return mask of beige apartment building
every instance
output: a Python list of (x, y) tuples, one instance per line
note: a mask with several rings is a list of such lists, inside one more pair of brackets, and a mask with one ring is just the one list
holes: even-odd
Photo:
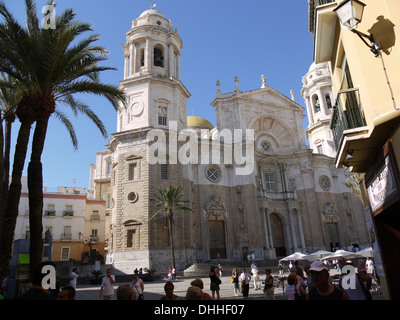
[(399, 177), (400, 147), (400, 74), (400, 45), (397, 37), (400, 33), (400, 2), (396, 0), (331, 1), (327, 0), (309, 0), (309, 28), (314, 38), (314, 63), (328, 62), (332, 78), (334, 97), (334, 105), (330, 125), (333, 132), (337, 154), (335, 162), (338, 168), (349, 167), (352, 171), (365, 174), (361, 187), (364, 198), (363, 205), (368, 219), (374, 226), (373, 237), (374, 256), (377, 263), (378, 273), (385, 290), (386, 297), (396, 299), (400, 298), (400, 280), (397, 273), (400, 257), (400, 217), (398, 213), (400, 208)]

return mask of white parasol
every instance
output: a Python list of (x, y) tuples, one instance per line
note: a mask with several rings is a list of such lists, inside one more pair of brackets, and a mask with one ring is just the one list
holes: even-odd
[(322, 259), (324, 257), (332, 254), (332, 252), (323, 250), (319, 250), (319, 251), (309, 254), (302, 258), (300, 259), (302, 260), (313, 261), (311, 262), (316, 261)]
[(280, 261), (284, 261), (299, 260), (306, 256), (307, 255), (300, 252), (296, 252), (292, 254), (279, 260)]
[(372, 247), (367, 247), (369, 248), (366, 248), (360, 251), (356, 252), (357, 256), (360, 257), (373, 257), (373, 251)]
[(334, 258), (358, 258), (357, 253), (353, 252), (351, 252), (343, 250), (338, 250), (333, 253), (320, 259), (321, 260), (326, 260)]

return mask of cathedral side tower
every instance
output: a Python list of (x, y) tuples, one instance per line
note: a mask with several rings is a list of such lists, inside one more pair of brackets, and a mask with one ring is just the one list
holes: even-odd
[(328, 64), (324, 63), (317, 64), (313, 63), (310, 67), (308, 72), (303, 78), (303, 86), (301, 93), (305, 101), (309, 123), (308, 127), (305, 131), (306, 136), (309, 140), (310, 146), (314, 153), (324, 154), (330, 157), (336, 157), (336, 150), (334, 145), (332, 133), (330, 127), (330, 121), (333, 103), (332, 84)]
[(120, 82), (126, 93), (128, 103), (126, 108), (121, 108), (118, 114), (117, 133), (134, 129), (151, 127), (164, 129), (168, 125), (169, 121), (174, 120), (178, 122), (178, 130), (186, 128), (186, 100), (191, 95), (181, 82), (181, 75), (180, 56), (183, 43), (176, 29), (174, 30), (171, 20), (167, 20), (162, 13), (153, 8), (142, 13), (137, 19), (133, 20), (131, 29), (126, 33), (126, 44), (122, 45), (124, 56), (124, 79)]
[[(155, 211), (150, 200), (161, 186), (183, 185), (183, 169), (180, 163), (170, 162), (168, 154), (164, 161), (150, 161), (152, 156), (157, 158), (150, 146), (155, 142), (148, 137), (153, 128), (165, 133), (165, 146), (171, 145), (170, 128), (178, 132), (186, 127), (186, 101), (190, 94), (181, 81), (180, 60), (182, 41), (172, 24), (159, 10), (151, 9), (145, 11), (135, 20), (126, 35), (126, 44), (122, 45), (124, 57), (124, 77), (120, 83), (126, 94), (127, 104), (118, 108), (117, 129), (110, 141), (108, 147), (111, 153), (112, 165), (110, 172), (110, 233), (108, 237), (108, 261), (113, 264), (115, 269), (125, 273), (133, 273), (132, 266), (161, 270), (168, 269), (170, 262), (168, 242), (169, 238), (164, 219), (149, 219)], [(187, 231), (188, 220), (177, 212), (174, 216), (176, 228), (174, 246), (182, 264), (188, 264), (185, 260), (185, 249), (187, 245), (182, 234)]]

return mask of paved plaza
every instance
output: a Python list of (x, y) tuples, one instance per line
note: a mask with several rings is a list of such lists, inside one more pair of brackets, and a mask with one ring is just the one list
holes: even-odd
[[(220, 286), (220, 296), (221, 300), (264, 300), (263, 290), (255, 290), (253, 286), (253, 281), (251, 281), (250, 286), (249, 294), (248, 298), (244, 298), (240, 293), (239, 297), (234, 295), (233, 284), (230, 283), (230, 274), (226, 274), (221, 278), (222, 282)], [(145, 300), (160, 300), (161, 297), (165, 295), (163, 288), (166, 280), (156, 280), (152, 282), (144, 282), (144, 294)], [(100, 290), (100, 285), (77, 285), (76, 300), (101, 300), (99, 296)], [(190, 282), (196, 278), (178, 278), (178, 279), (173, 281), (174, 287), (174, 293), (178, 296), (184, 298), (186, 294), (186, 290), (190, 286)], [(285, 293), (283, 291), (282, 287), (275, 288), (274, 292), (276, 300), (287, 300)], [(203, 291), (209, 293), (211, 296), (210, 285), (210, 279), (207, 277), (199, 277), (203, 280), (204, 286)], [(120, 283), (115, 283), (114, 289), (116, 290), (120, 284), (132, 284), (129, 282), (122, 282)], [(373, 300), (380, 300), (384, 298), (381, 296), (373, 295)], [(331, 276), (337, 273), (337, 270), (333, 269), (330, 272)], [(261, 275), (261, 280), (265, 280), (265, 275)], [(288, 277), (288, 272), (283, 275)], [(273, 276), (277, 276), (277, 274), (273, 274)]]
[[(161, 297), (165, 295), (164, 290), (164, 285), (167, 280), (156, 280), (152, 282), (144, 282), (144, 294), (145, 300), (160, 300)], [(76, 300), (100, 300), (99, 294), (100, 292), (100, 285), (77, 285)], [(238, 296), (234, 296), (233, 284), (230, 283), (230, 276), (226, 275), (221, 278), (222, 282), (220, 286), (220, 294), (221, 300), (244, 299), (242, 295)], [(194, 278), (178, 278), (179, 279), (173, 280), (174, 288), (174, 293), (178, 296), (183, 298), (185, 297), (187, 288), (190, 287), (190, 282), (194, 280)], [(255, 290), (251, 282), (250, 287), (248, 300), (255, 300), (264, 299), (263, 292), (262, 290)], [(210, 285), (210, 279), (202, 277), (204, 287), (203, 291), (209, 293), (211, 296)], [(286, 300), (286, 296), (282, 293), (282, 289), (275, 289), (275, 295), (277, 300)], [(124, 282), (122, 283), (116, 283), (114, 287), (117, 289), (120, 284), (125, 284), (130, 282)]]

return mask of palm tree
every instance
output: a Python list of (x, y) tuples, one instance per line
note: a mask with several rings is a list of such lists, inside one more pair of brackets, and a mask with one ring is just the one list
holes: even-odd
[(172, 264), (175, 268), (174, 242), (173, 241), (173, 219), (175, 210), (195, 211), (191, 208), (184, 205), (189, 201), (180, 200), (184, 195), (182, 186), (177, 186), (171, 185), (168, 187), (164, 187), (158, 190), (158, 192), (154, 194), (154, 198), (150, 198), (150, 202), (152, 202), (157, 209), (150, 218), (150, 220), (159, 214), (163, 214), (166, 221), (166, 227), (168, 227), (170, 241)]
[[(9, 181), (10, 161), (11, 139), (11, 133), (12, 125), (15, 120), (15, 111), (21, 96), (18, 91), (13, 88), (15, 81), (14, 81), (2, 73), (0, 77), (3, 84), (0, 88), (0, 230), (2, 230), (3, 220), (4, 220), (5, 204), (7, 200)], [(2, 126), (4, 121), (4, 127)]]
[[(56, 17), (55, 29), (44, 29), (40, 28), (34, 0), (26, 0), (26, 29), (19, 25), (6, 8), (3, 2), (0, 3), (0, 13), (3, 17), (5, 22), (0, 26), (0, 57), (0, 70), (17, 80), (18, 86), (24, 94), (17, 108), (32, 116), (36, 123), (33, 136), (31, 157), (28, 167), (29, 211), (31, 238), (30, 250), (31, 268), (42, 261), (42, 220), (43, 198), (43, 184), (41, 156), (44, 146), (49, 119), (53, 114), (64, 122), (71, 130), (71, 125), (63, 113), (58, 109), (60, 105), (66, 105), (72, 108), (73, 112), (87, 115), (97, 125), (104, 137), (108, 136), (101, 121), (89, 107), (74, 98), (74, 94), (89, 93), (105, 97), (116, 110), (125, 99), (123, 91), (115, 86), (101, 83), (99, 78), (100, 72), (116, 69), (99, 65), (102, 61), (106, 60), (108, 52), (105, 48), (93, 44), (100, 38), (97, 34), (92, 34), (77, 42), (78, 37), (85, 33), (93, 31), (89, 24), (74, 20), (75, 14), (72, 9), (65, 10), (61, 15)], [(72, 129), (69, 133), (76, 147), (77, 141)]]

